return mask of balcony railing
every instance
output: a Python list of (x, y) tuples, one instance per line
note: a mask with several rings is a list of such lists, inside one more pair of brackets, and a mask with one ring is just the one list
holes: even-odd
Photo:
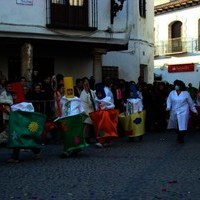
[(157, 43), (155, 43), (155, 47), (154, 54), (155, 56), (162, 55), (173, 54), (177, 54), (187, 52), (193, 53), (199, 51), (199, 47), (200, 48), (198, 44), (199, 44), (198, 39), (191, 38), (193, 39), (175, 38), (177, 39), (172, 39), (165, 41), (161, 41)]
[(76, 29), (81, 30), (83, 29), (88, 30), (96, 30), (98, 25), (98, 19), (97, 14), (98, 16), (97, 7), (97, 0), (75, 0), (77, 1), (71, 0), (46, 0), (47, 4), (47, 27), (60, 28)]

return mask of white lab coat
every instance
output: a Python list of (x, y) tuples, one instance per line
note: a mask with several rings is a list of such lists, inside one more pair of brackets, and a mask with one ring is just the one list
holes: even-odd
[(167, 110), (170, 110), (170, 115), (168, 123), (168, 129), (177, 129), (177, 128), (181, 131), (187, 130), (189, 117), (189, 112), (190, 110), (195, 113), (197, 113), (194, 103), (190, 95), (187, 91), (183, 91), (178, 95), (176, 91), (174, 90), (172, 91), (171, 91), (167, 99)]
[[(80, 97), (82, 108), (83, 106), (84, 111), (88, 116), (84, 122), (84, 123), (91, 124), (92, 124), (92, 121), (89, 116), (89, 113), (94, 112), (96, 109), (95, 98), (96, 96), (94, 91), (93, 90), (89, 90), (91, 91), (91, 95), (84, 90), (81, 93)], [(94, 103), (95, 109), (93, 106), (92, 99), (91, 101), (91, 96), (92, 96)]]

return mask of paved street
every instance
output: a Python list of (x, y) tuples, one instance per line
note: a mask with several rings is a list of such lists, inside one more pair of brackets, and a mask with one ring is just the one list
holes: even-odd
[(175, 133), (149, 133), (144, 136), (143, 142), (128, 143), (125, 137), (115, 141), (112, 146), (101, 149), (91, 146), (80, 153), (77, 157), (66, 159), (60, 159), (59, 156), (62, 150), (62, 145), (47, 145), (43, 147), (42, 156), (41, 160), (32, 160), (32, 152), (21, 152), (21, 156), (22, 162), (15, 164), (8, 164), (4, 161), (9, 158), (11, 151), (7, 149), (0, 149), (0, 200), (18, 199), (25, 200), (159, 200), (190, 200), (200, 200), (200, 132), (191, 132), (186, 138), (185, 144), (178, 144), (175, 140)]

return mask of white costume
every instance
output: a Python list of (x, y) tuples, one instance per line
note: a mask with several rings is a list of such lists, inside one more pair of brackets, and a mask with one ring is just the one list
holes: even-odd
[(127, 115), (135, 113), (140, 112), (143, 110), (143, 104), (141, 99), (140, 98), (132, 99), (134, 98), (129, 98), (127, 99), (126, 108), (126, 113)]
[(187, 130), (189, 117), (189, 112), (190, 110), (195, 113), (197, 113), (197, 111), (194, 104), (192, 99), (190, 95), (187, 91), (183, 91), (178, 95), (176, 91), (175, 90), (171, 91), (167, 99), (167, 110), (170, 110), (170, 115), (168, 125), (168, 129), (177, 129), (177, 125), (180, 131), (182, 131)]
[(110, 96), (106, 96), (105, 98), (101, 99), (95, 98), (96, 101), (99, 109), (107, 109), (105, 110), (110, 109), (114, 109), (115, 107), (115, 106), (112, 102), (112, 100)]
[(26, 102), (20, 102), (22, 103), (15, 104), (11, 106), (11, 110), (14, 111), (23, 111), (30, 112), (34, 112), (34, 108), (32, 103)]
[(108, 96), (112, 99), (110, 100), (114, 105), (114, 99), (113, 94), (110, 88), (106, 86), (105, 85), (104, 89), (106, 96)]
[(83, 107), (82, 109), (80, 98), (76, 97), (72, 98), (67, 98), (64, 96), (63, 96), (60, 101), (61, 109), (61, 113), (62, 111), (61, 117), (66, 117), (71, 116), (82, 113), (83, 111), (84, 113)]

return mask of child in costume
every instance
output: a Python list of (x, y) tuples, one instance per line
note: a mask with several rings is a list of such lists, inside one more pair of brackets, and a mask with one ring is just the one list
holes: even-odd
[(127, 99), (127, 103), (125, 104), (126, 108), (126, 115), (132, 114), (137, 112), (141, 112), (143, 109), (143, 105), (142, 100), (139, 96), (138, 92), (137, 87), (136, 85), (132, 83), (130, 86), (129, 91), (130, 89), (129, 98)]
[(128, 141), (132, 142), (136, 140), (135, 139), (137, 136), (140, 142), (143, 138), (143, 135), (145, 131), (144, 124), (145, 126), (145, 112), (143, 109), (143, 105), (142, 100), (137, 89), (137, 88), (136, 84), (132, 83), (131, 84), (129, 88), (129, 98), (127, 98), (127, 101), (125, 105), (124, 103), (126, 110), (125, 108), (125, 113), (121, 113), (119, 116), (119, 122), (121, 126), (124, 131), (125, 135), (129, 136), (128, 137)]
[(106, 96), (106, 94), (104, 90), (104, 84), (100, 83), (95, 86), (96, 88), (96, 96), (95, 100), (97, 105), (97, 111), (95, 112), (90, 113), (90, 116), (93, 122), (97, 140), (96, 146), (101, 147), (105, 146), (109, 144), (110, 144), (113, 139), (118, 137), (117, 130), (118, 117), (119, 111), (113, 108), (116, 106), (112, 103), (112, 100), (110, 96)]
[(61, 117), (58, 117), (55, 121), (57, 122), (61, 132), (63, 135), (64, 149), (61, 155), (61, 158), (66, 158), (70, 156), (75, 155), (85, 147), (89, 146), (88, 145), (85, 141), (84, 130), (84, 125), (83, 123), (86, 117), (83, 107), (82, 107), (80, 98), (74, 96), (73, 84), (73, 80), (72, 77), (64, 77), (64, 82), (65, 94), (60, 100), (61, 113)]

